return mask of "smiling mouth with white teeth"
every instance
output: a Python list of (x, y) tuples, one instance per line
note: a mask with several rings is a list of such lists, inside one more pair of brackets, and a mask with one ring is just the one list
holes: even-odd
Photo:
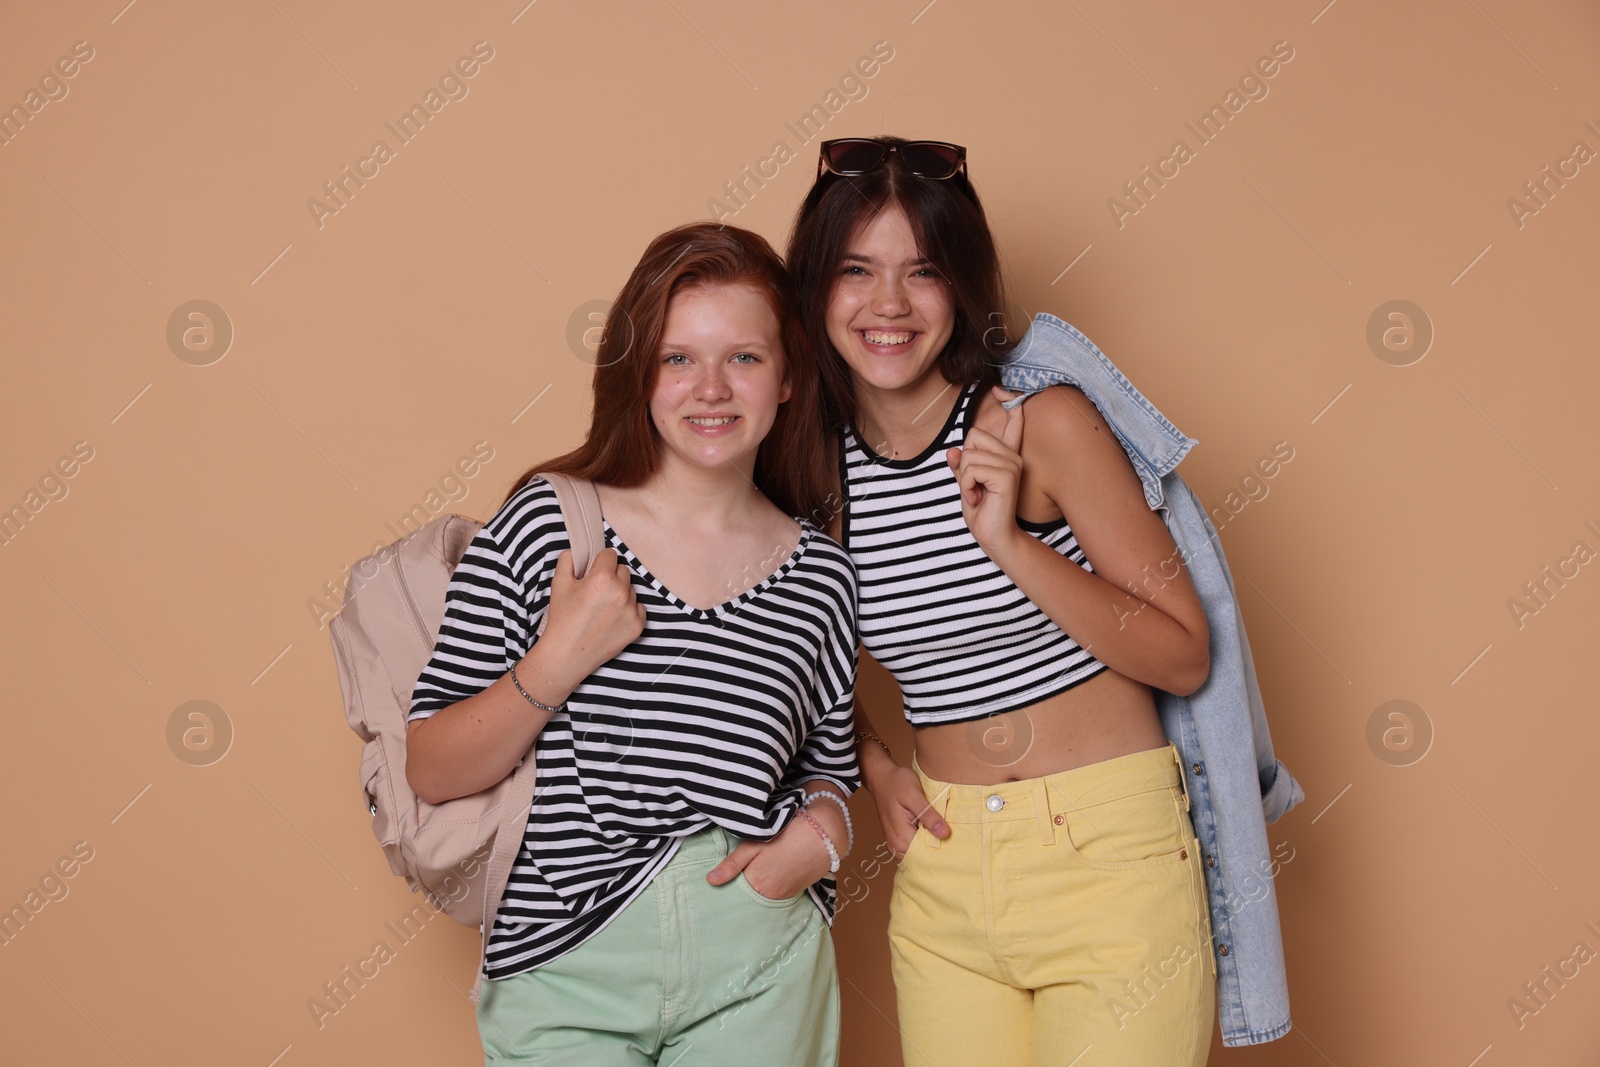
[(739, 417), (730, 415), (715, 417), (685, 417), (693, 425), (704, 427), (718, 427), (730, 424)]
[(908, 344), (918, 335), (914, 332), (905, 331), (873, 330), (869, 329), (857, 331), (866, 343), (877, 346), (894, 346)]

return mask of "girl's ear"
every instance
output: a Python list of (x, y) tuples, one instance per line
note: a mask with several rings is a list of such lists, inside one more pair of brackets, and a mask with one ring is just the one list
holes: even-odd
[(793, 394), (793, 385), (790, 372), (790, 362), (785, 352), (784, 361), (784, 370), (778, 398), (780, 404), (787, 402)]

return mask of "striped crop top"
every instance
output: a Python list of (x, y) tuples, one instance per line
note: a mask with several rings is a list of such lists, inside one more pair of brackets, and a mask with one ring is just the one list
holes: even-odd
[[(842, 537), (857, 569), (861, 644), (898, 680), (906, 718), (916, 726), (968, 721), (1023, 708), (1072, 688), (1106, 668), (1040, 610), (981, 548), (962, 517), (959, 485), (944, 456), (950, 447), (962, 445), (977, 405), (978, 384), (964, 389), (940, 433), (921, 455), (900, 461), (881, 458), (846, 428), (841, 449), (841, 480), (847, 495)], [(1024, 530), (1092, 573), (1093, 568), (1063, 518), (1051, 523), (1017, 522)]]

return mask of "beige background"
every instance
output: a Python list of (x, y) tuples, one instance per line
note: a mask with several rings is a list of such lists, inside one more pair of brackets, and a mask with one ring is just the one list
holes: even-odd
[[(784, 140), (796, 156), (732, 218), (782, 245), (817, 151), (787, 128), (881, 40), (894, 55), (827, 119), (824, 137), (889, 132), (965, 143), (1022, 311), (1049, 310), (1082, 327), (1199, 446), (1182, 472), (1213, 509), (1280, 440), (1295, 456), (1223, 528), (1279, 751), (1309, 796), (1270, 836), (1292, 858), (1277, 876), (1296, 1030), (1270, 1046), (1216, 1052), (1212, 1064), (1583, 1064), (1600, 1054), (1600, 936), (1600, 871), (1592, 820), (1600, 565), (1583, 565), (1519, 623), (1508, 603), (1547, 566), (1600, 547), (1592, 355), (1600, 165), (1586, 165), (1520, 226), (1506, 202), (1581, 142), (1600, 151), (1599, 15), (1578, 2), (1119, 4), (830, 3), (786, 12), (691, 0), (581, 7), (556, 0), (354, 6), (275, 0), (230, 5), (108, 2), (9, 6), (0, 19), (0, 104), (18, 103), (81, 40), (94, 54), (0, 151), (4, 222), (0, 508), (22, 503), (78, 441), (93, 455), (0, 550), (6, 712), (0, 795), (6, 816), (0, 906), (18, 905), (80, 841), (93, 855), (0, 951), (0, 1040), (6, 1063), (259, 1065), (475, 1063), (471, 932), (441, 918), (399, 948), (384, 927), (419, 902), (389, 872), (370, 832), (317, 600), (480, 440), (494, 455), (447, 507), (485, 519), (524, 466), (572, 445), (586, 424), (589, 369), (566, 340), (585, 303), (611, 298), (651, 235), (712, 213), (707, 201)], [(884, 930), (889, 871), (838, 922), (847, 1064), (899, 1062)], [(494, 54), (412, 141), (319, 228), (306, 202), (356, 161), (479, 40)], [(1396, 298), (1419, 304), (1436, 334), (1424, 359), (1396, 367), (1368, 348), (1368, 317)], [(193, 366), (168, 347), (168, 318), (195, 298), (218, 304), (237, 334), (223, 359)], [(222, 760), (193, 766), (168, 745), (168, 720), (191, 699), (217, 704), (234, 733)], [(1186, 131), (1280, 40), (1295, 54), (1210, 145)], [(397, 955), (319, 1030), (306, 1002), (382, 938)], [(1184, 138), (1196, 156), (1119, 229), (1106, 201)], [(1507, 1002), (1582, 943), (1565, 984), (1518, 1022)], [(1369, 719), (1388, 700), (1412, 701), (1411, 741), (1369, 744)], [(882, 703), (893, 693), (875, 673), (863, 684)]]

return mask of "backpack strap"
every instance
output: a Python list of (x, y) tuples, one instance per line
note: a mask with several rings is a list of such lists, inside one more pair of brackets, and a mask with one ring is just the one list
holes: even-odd
[(575, 578), (583, 578), (588, 567), (604, 547), (600, 502), (597, 491), (591, 482), (554, 472), (540, 474), (552, 487), (558, 498), (572, 552)]
[[(512, 776), (501, 803), (498, 826), (489, 863), (484, 893), (484, 911), (482, 923), (482, 950), (470, 999), (475, 1005), (479, 1002), (484, 964), (494, 923), (515, 858), (523, 843), (535, 782), (535, 760), (531, 746)], [(591, 482), (554, 472), (540, 474), (556, 492), (572, 551), (575, 577), (582, 578), (604, 545), (600, 503), (597, 491)]]

